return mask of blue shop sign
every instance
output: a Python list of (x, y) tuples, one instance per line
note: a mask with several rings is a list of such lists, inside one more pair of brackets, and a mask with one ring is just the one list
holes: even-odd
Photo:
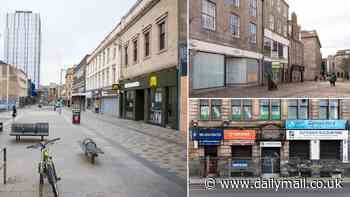
[(235, 169), (244, 169), (248, 168), (248, 161), (246, 160), (233, 160), (231, 163), (231, 167)]
[(200, 140), (199, 143), (200, 146), (216, 146), (220, 145), (221, 141), (219, 140)]
[(347, 121), (345, 120), (287, 120), (286, 119), (285, 124), (286, 129), (346, 129)]
[(196, 129), (192, 129), (192, 140), (205, 141), (218, 141), (223, 140), (223, 130), (217, 129), (212, 129), (194, 128)]

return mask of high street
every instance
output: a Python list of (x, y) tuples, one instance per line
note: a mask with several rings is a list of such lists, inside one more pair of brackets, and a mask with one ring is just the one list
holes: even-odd
[[(19, 110), (19, 117), (14, 121), (23, 123), (42, 122), (49, 122), (50, 139), (61, 137), (60, 141), (49, 147), (50, 153), (53, 157), (58, 174), (63, 179), (58, 183), (59, 190), (64, 197), (108, 197), (124, 196), (129, 197), (148, 196), (157, 197), (186, 196), (186, 146), (185, 139), (176, 131), (126, 120), (121, 120), (103, 115), (96, 115), (89, 112), (82, 112), (82, 124), (76, 126), (71, 124), (71, 112), (66, 110), (60, 115), (50, 107), (40, 109), (36, 107), (31, 107), (26, 109)], [(7, 185), (0, 184), (0, 197), (23, 196), (29, 197), (36, 196), (54, 196), (46, 180), (43, 189), (39, 190), (39, 176), (37, 170), (40, 159), (40, 150), (26, 149), (26, 146), (39, 142), (40, 138), (36, 137), (23, 137), (20, 142), (16, 142), (14, 137), (9, 136), (11, 122), (10, 113), (2, 113), (0, 121), (5, 121), (4, 132), (0, 134), (0, 148), (7, 147), (8, 181)], [(104, 154), (98, 157), (95, 164), (91, 164), (84, 155), (78, 142), (87, 137), (94, 139), (99, 147), (103, 150)]]

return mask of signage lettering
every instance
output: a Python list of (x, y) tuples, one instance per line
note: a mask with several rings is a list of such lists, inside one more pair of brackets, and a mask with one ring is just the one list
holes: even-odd
[(285, 124), (286, 129), (346, 129), (346, 127), (347, 121), (345, 120), (287, 120), (286, 119)]
[(254, 130), (224, 130), (224, 139), (227, 140), (255, 140), (256, 138), (256, 131)]
[(124, 88), (128, 89), (129, 88), (139, 87), (140, 86), (140, 82), (131, 82), (133, 83), (128, 83), (124, 85)]

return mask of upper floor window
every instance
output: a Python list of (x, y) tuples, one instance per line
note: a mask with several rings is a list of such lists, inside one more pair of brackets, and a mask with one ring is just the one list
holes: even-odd
[(145, 57), (151, 56), (150, 55), (150, 31), (149, 31), (145, 33), (144, 34), (144, 49), (145, 47), (144, 51), (145, 55), (144, 53)]
[(231, 101), (231, 119), (234, 120), (251, 120), (252, 118), (252, 100), (237, 100), (235, 99)]
[(211, 100), (211, 119), (214, 120), (220, 120), (221, 118), (221, 110), (222, 100), (220, 99), (214, 99), (216, 100)]
[(233, 0), (233, 6), (238, 8), (240, 5), (240, 0)]
[(166, 48), (166, 22), (164, 21), (160, 23), (159, 26), (159, 49), (162, 50)]
[(331, 120), (335, 120), (339, 119), (339, 100), (334, 99), (328, 100), (321, 99), (319, 103), (319, 119), (322, 120), (327, 120), (327, 119)]
[(250, 23), (249, 26), (249, 40), (251, 44), (256, 44), (257, 42), (257, 29), (256, 24), (252, 23)]
[(250, 16), (256, 17), (257, 15), (257, 0), (250, 0), (249, 6), (249, 10)]
[(205, 99), (207, 100), (202, 99), (201, 101), (200, 99), (200, 120), (209, 120), (209, 100)]
[(113, 50), (113, 58), (115, 61), (117, 54), (117, 49), (115, 47)]
[(137, 63), (138, 59), (138, 41), (136, 38), (133, 42), (133, 59), (134, 63)]
[(260, 112), (259, 119), (262, 120), (280, 120), (281, 118), (281, 104), (280, 100), (268, 100), (262, 99), (264, 100), (260, 100), (260, 105), (259, 103), (260, 108)]
[(309, 103), (307, 99), (295, 99), (293, 100), (288, 100), (288, 119), (295, 120), (304, 120), (308, 119), (308, 109)]
[(111, 62), (110, 61), (110, 48), (107, 48), (107, 63)]
[(240, 35), (240, 17), (238, 15), (232, 14), (230, 16), (230, 30), (234, 37), (239, 37)]
[(126, 67), (128, 64), (128, 58), (129, 60), (128, 51), (128, 46), (127, 44), (124, 48), (124, 52), (125, 58), (124, 56), (125, 62)]
[(202, 24), (203, 28), (205, 28), (211, 30), (215, 30), (216, 28), (216, 5), (214, 2), (207, 0), (202, 0)]
[(275, 29), (275, 19), (274, 15), (271, 14), (269, 20), (270, 30), (274, 31)]

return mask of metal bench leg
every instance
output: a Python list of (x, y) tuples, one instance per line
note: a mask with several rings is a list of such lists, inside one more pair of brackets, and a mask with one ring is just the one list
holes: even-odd
[(20, 136), (18, 136), (18, 141), (20, 141)]
[(44, 136), (41, 136), (41, 141), (43, 141), (44, 140)]

